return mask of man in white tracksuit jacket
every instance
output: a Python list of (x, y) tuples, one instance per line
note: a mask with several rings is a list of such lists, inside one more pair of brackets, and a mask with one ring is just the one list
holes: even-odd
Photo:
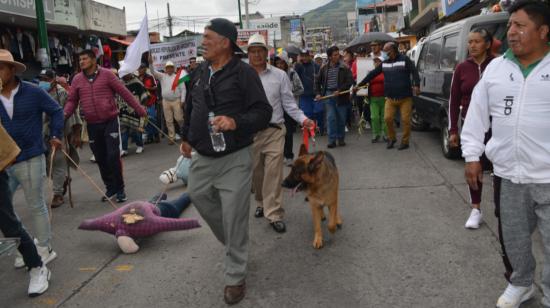
[[(461, 135), (463, 155), (466, 161), (466, 178), (471, 187), (477, 187), (477, 179), (483, 178), (479, 158), (484, 151), (494, 167), (494, 174), (502, 179), (500, 198), (500, 216), (502, 224), (502, 239), (513, 269), (509, 285), (497, 301), (497, 307), (518, 307), (523, 302), (533, 297), (534, 289), (534, 275), (536, 263), (532, 253), (531, 235), (538, 225), (543, 241), (545, 257), (542, 277), (543, 307), (550, 307), (550, 60), (549, 47), (550, 8), (542, 2), (515, 2), (510, 9), (509, 29), (507, 33), (507, 37), (510, 48), (503, 56), (491, 61), (473, 92), (469, 109)], [(484, 135), (492, 127), (492, 137), (484, 147)]]

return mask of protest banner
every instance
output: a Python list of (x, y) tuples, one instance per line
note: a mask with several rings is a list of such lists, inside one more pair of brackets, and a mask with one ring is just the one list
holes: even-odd
[(153, 63), (155, 70), (164, 70), (164, 66), (167, 61), (172, 61), (177, 68), (183, 66), (187, 66), (191, 57), (197, 57), (197, 48), (195, 40), (185, 40), (183, 41), (162, 43), (156, 44), (152, 44), (150, 47), (150, 52), (153, 59)]

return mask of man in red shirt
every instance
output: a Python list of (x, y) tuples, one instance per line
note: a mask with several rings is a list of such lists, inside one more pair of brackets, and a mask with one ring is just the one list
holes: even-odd
[[(147, 63), (141, 63), (139, 70), (138, 68), (139, 78), (148, 92), (149, 96), (149, 100), (147, 101), (146, 106), (148, 117), (148, 122), (153, 124), (158, 127), (159, 127), (157, 119), (157, 103), (158, 99), (157, 92), (157, 83), (154, 77), (146, 72), (148, 67)], [(160, 138), (159, 133), (155, 127), (148, 123), (145, 129), (147, 135), (147, 139), (145, 141), (146, 144), (153, 143), (153, 142), (158, 143), (160, 142)]]

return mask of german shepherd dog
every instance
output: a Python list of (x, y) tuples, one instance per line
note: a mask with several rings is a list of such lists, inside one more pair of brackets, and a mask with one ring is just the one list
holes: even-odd
[(329, 209), (329, 217), (328, 230), (332, 233), (342, 226), (342, 220), (338, 211), (338, 199), (339, 177), (333, 156), (327, 152), (321, 151), (311, 154), (308, 153), (303, 143), (300, 148), (299, 156), (294, 162), (290, 174), (286, 177), (282, 183), (283, 187), (295, 190), (304, 190), (311, 207), (314, 226), (314, 233), (313, 248), (318, 249), (323, 248), (323, 238), (321, 228), (321, 221), (326, 219), (323, 209), (326, 205)]

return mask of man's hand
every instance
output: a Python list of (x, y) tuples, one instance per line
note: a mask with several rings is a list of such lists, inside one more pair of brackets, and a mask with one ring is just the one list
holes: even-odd
[(220, 132), (236, 130), (237, 126), (235, 121), (233, 118), (225, 116), (215, 116), (211, 124), (213, 125), (215, 131), (222, 131)]
[(339, 96), (340, 95), (340, 91), (336, 90), (338, 91), (334, 91), (332, 94), (335, 96)]
[(483, 179), (483, 176), (481, 164), (478, 160), (473, 162), (467, 162), (465, 165), (465, 177), (468, 184), (473, 190), (477, 190), (479, 189), (478, 185), (478, 181), (481, 183)]
[(315, 127), (315, 122), (312, 120), (308, 118), (307, 118), (303, 121), (302, 126), (307, 128), (308, 129), (314, 129)]
[(191, 154), (192, 148), (187, 142), (182, 142), (180, 146), (180, 152), (183, 156), (187, 158), (191, 158)]
[(62, 149), (62, 143), (59, 139), (54, 137), (49, 140), (50, 145), (52, 149), (58, 150)]
[(319, 101), (321, 97), (321, 95), (316, 95), (314, 100), (317, 101)]
[(455, 133), (451, 133), (449, 137), (449, 146), (453, 148), (455, 148), (459, 147), (459, 139), (458, 134)]
[(147, 117), (147, 113), (145, 109), (145, 108), (142, 107), (137, 110), (136, 111), (140, 117)]
[(414, 96), (418, 96), (420, 94), (420, 90), (419, 86), (413, 86), (413, 94)]

